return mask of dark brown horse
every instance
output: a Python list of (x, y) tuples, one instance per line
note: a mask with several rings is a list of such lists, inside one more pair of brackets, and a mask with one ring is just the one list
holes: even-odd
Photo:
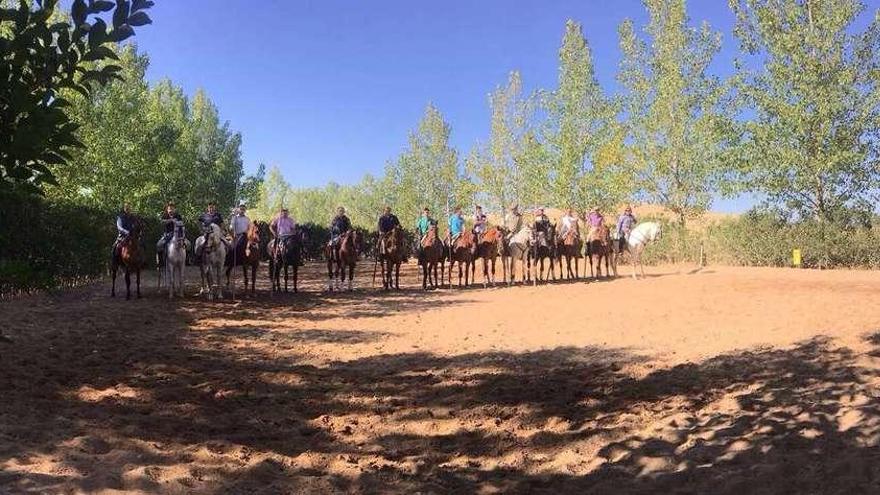
[(407, 258), (405, 242), (402, 230), (398, 227), (394, 227), (389, 233), (383, 235), (384, 247), (384, 253), (381, 255), (380, 260), (382, 266), (383, 288), (386, 290), (395, 289), (399, 290), (400, 269), (402, 264)]
[[(258, 270), (261, 257), (261, 241), (259, 231), (257, 225), (252, 223), (248, 230), (246, 235), (243, 249), (239, 249), (234, 251), (230, 250), (227, 254), (226, 264), (227, 268), (226, 272), (227, 288), (230, 283), (231, 273), (235, 266), (241, 266), (246, 290), (250, 287), (251, 291), (255, 293), (256, 274)], [(250, 269), (250, 281), (248, 277), (248, 269)]]
[[(601, 267), (603, 259), (605, 263), (605, 277), (609, 276), (610, 255), (612, 254), (612, 248), (609, 228), (603, 224), (597, 227), (592, 227), (587, 244), (587, 256), (589, 259), (591, 274), (592, 278), (597, 278), (601, 276), (602, 272)], [(594, 257), (595, 259), (595, 271), (594, 268)]]
[(472, 265), (476, 266), (476, 259), (482, 259), (484, 280), (484, 287), (495, 284), (495, 280), (496, 260), (502, 252), (503, 232), (497, 227), (490, 227), (479, 240), (476, 250), (474, 264)]
[[(432, 288), (436, 288), (442, 285), (445, 275), (445, 250), (443, 244), (438, 235), (438, 229), (436, 225), (431, 225), (425, 237), (421, 242), (422, 251), (421, 260), (423, 275), (423, 289), (427, 289), (429, 282)], [(440, 269), (440, 275), (439, 282), (437, 276), (438, 264)]]
[(333, 246), (327, 245), (325, 249), (325, 255), (327, 259), (328, 277), (328, 290), (341, 290), (344, 282), (346, 281), (346, 268), (348, 268), (348, 290), (353, 290), (353, 278), (358, 255), (362, 241), (360, 233), (354, 230), (350, 230), (341, 235), (335, 248)]
[[(560, 237), (557, 241), (557, 255), (561, 278), (565, 273), (569, 279), (579, 279), (579, 259), (582, 257), (581, 252), (583, 247), (583, 243), (576, 228), (571, 228), (564, 237)], [(563, 270), (562, 262), (565, 257), (566, 266), (566, 270)], [(574, 260), (574, 271), (572, 271), (572, 260)]]
[(469, 277), (471, 273), (475, 255), (476, 247), (476, 241), (474, 233), (469, 230), (465, 230), (454, 242), (449, 249), (449, 259), (450, 263), (449, 278), (449, 285), (452, 286), (452, 275), (453, 267), (457, 262), (459, 271), (459, 287), (462, 287), (462, 274), (464, 277), (464, 285), (466, 288), (469, 284)]
[(298, 292), (298, 271), (302, 256), (302, 235), (301, 231), (297, 230), (291, 235), (280, 239), (273, 240), (267, 247), (270, 251), (270, 278), (273, 292), (281, 292), (280, 276), (283, 270), (284, 276), (284, 292), (288, 292), (288, 285), (290, 270), (292, 267), (293, 283), (293, 292)]
[(535, 232), (535, 237), (532, 249), (532, 262), (534, 266), (535, 272), (534, 284), (545, 280), (544, 265), (544, 259), (548, 260), (550, 273), (555, 281), (556, 279), (555, 267), (554, 263), (556, 255), (556, 243), (555, 224), (550, 224), (547, 228), (546, 232)]
[(130, 285), (132, 272), (136, 275), (136, 292), (137, 298), (141, 298), (140, 285), (140, 275), (145, 262), (144, 254), (141, 244), (141, 237), (143, 230), (143, 225), (142, 221), (138, 219), (128, 235), (118, 243), (118, 256), (113, 256), (111, 260), (111, 270), (112, 280), (111, 297), (115, 297), (115, 288), (118, 269), (121, 264), (125, 271), (126, 297), (128, 301), (131, 297)]

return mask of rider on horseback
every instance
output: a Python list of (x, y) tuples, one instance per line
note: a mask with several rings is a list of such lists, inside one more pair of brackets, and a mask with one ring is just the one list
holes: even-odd
[(543, 232), (545, 235), (549, 233), (550, 222), (549, 218), (545, 214), (543, 206), (536, 209), (535, 213), (534, 230), (535, 234)]
[(246, 246), (246, 237), (251, 225), (251, 221), (246, 215), (246, 206), (244, 203), (240, 203), (238, 207), (234, 212), (230, 224), (230, 229), (232, 232), (234, 237), (233, 242), (233, 249), (237, 250), (244, 254)]
[(512, 237), (522, 229), (523, 224), (522, 215), (518, 210), (518, 204), (513, 204), (510, 208), (509, 212), (505, 215), (504, 222), (504, 228), (506, 232), (506, 241), (509, 242), (511, 237)]
[(575, 213), (573, 208), (569, 207), (566, 211), (566, 213), (561, 219), (561, 225), (560, 238), (565, 239), (569, 232), (573, 230), (576, 237), (579, 237), (579, 232), (578, 219)]
[[(222, 231), (224, 230), (223, 219), (221, 214), (217, 210), (215, 202), (212, 201), (208, 203), (206, 211), (199, 216), (197, 220), (202, 227), (203, 235), (201, 236), (202, 242), (196, 242), (195, 253), (196, 258), (199, 259), (201, 255), (202, 248), (207, 240), (208, 232), (212, 225), (217, 225)], [(224, 238), (224, 241), (229, 248), (229, 245)]]
[(462, 214), (460, 205), (453, 208), (453, 214), (449, 217), (448, 222), (449, 231), (448, 234), (448, 243), (450, 247), (454, 245), (455, 241), (460, 237), (464, 230), (465, 221)]
[(625, 248), (630, 234), (636, 223), (636, 219), (633, 215), (631, 207), (627, 206), (625, 209), (623, 214), (618, 218), (616, 230), (618, 235), (619, 249), (622, 252)]
[(280, 210), (278, 215), (270, 222), (269, 229), (274, 238), (270, 243), (269, 250), (274, 253), (273, 258), (277, 256), (280, 249), (291, 235), (295, 234), (296, 229), (296, 224), (293, 218), (289, 216), (289, 209), (285, 207)]
[(121, 210), (116, 218), (116, 226), (118, 234), (111, 251), (111, 259), (118, 262), (119, 248), (121, 241), (130, 235), (132, 230), (135, 228), (135, 219), (133, 215), (131, 215), (129, 203), (124, 203)]
[(394, 229), (395, 228), (400, 226), (399, 219), (392, 212), (391, 207), (386, 205), (384, 208), (384, 212), (378, 221), (379, 243), (379, 256), (385, 255), (386, 251), (386, 245), (388, 238)]
[(417, 221), (416, 230), (418, 237), (416, 244), (416, 252), (420, 264), (422, 261), (423, 247), (422, 245), (432, 225), (436, 225), (436, 220), (430, 217), (430, 208), (426, 207), (423, 210), (422, 214)]
[(331, 255), (336, 258), (338, 258), (340, 240), (342, 236), (351, 230), (351, 223), (349, 219), (345, 214), (345, 208), (341, 206), (337, 208), (337, 213), (331, 222), (330, 229), (331, 238), (329, 243), (331, 250)]
[(591, 209), (587, 218), (588, 225), (590, 226), (589, 238), (592, 240), (595, 233), (598, 228), (604, 225), (604, 218), (599, 209), (595, 207)]
[(484, 213), (480, 205), (476, 205), (475, 208), (474, 219), (473, 232), (474, 232), (477, 244), (479, 244), (482, 239), (483, 234), (486, 232), (488, 225), (487, 217)]
[(157, 243), (156, 248), (160, 259), (163, 259), (166, 245), (173, 235), (175, 226), (175, 221), (182, 221), (182, 217), (177, 213), (175, 203), (169, 201), (166, 205), (165, 209), (160, 216), (160, 221), (164, 227), (164, 232)]

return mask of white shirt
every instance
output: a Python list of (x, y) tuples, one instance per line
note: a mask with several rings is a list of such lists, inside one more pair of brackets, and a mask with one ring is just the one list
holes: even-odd
[(232, 217), (231, 224), (231, 228), (235, 236), (246, 234), (250, 226), (250, 219), (246, 215), (242, 214), (237, 214)]
[(564, 233), (575, 227), (577, 224), (577, 217), (567, 215), (562, 217), (562, 232)]

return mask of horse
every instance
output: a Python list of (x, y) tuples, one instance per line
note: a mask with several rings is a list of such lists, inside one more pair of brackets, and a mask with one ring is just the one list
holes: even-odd
[[(424, 238), (421, 242), (421, 261), (423, 276), (423, 289), (427, 290), (429, 282), (432, 288), (436, 288), (441, 285), (445, 277), (445, 249), (443, 244), (438, 235), (438, 225), (432, 224)], [(438, 264), (440, 268), (440, 277), (438, 283), (437, 272)]]
[[(609, 265), (613, 247), (609, 229), (605, 224), (591, 229), (587, 245), (587, 255), (590, 265), (591, 277), (596, 278), (601, 277), (602, 271), (601, 267), (603, 259), (605, 262), (605, 274), (606, 278), (610, 276)], [(594, 269), (594, 257), (595, 259), (595, 272)]]
[(386, 290), (395, 289), (400, 290), (399, 284), (400, 270), (402, 263), (406, 260), (407, 256), (405, 249), (405, 241), (402, 230), (398, 227), (394, 227), (384, 238), (384, 253), (380, 258), (382, 269), (383, 288)]
[(126, 300), (130, 300), (131, 296), (130, 285), (130, 277), (133, 272), (136, 276), (136, 292), (137, 298), (141, 298), (140, 285), (140, 276), (144, 263), (144, 254), (141, 244), (141, 237), (143, 230), (143, 225), (141, 221), (137, 220), (127, 236), (119, 242), (117, 249), (119, 254), (111, 258), (111, 270), (112, 280), (111, 297), (115, 297), (115, 288), (118, 269), (120, 262), (125, 269), (126, 296)]
[(476, 265), (476, 259), (482, 259), (484, 280), (484, 287), (488, 287), (489, 283), (494, 286), (495, 282), (495, 274), (496, 260), (501, 253), (501, 246), (503, 237), (503, 233), (499, 227), (490, 227), (478, 241), (472, 272), (472, 279), (476, 279), (473, 275), (473, 271)]
[(281, 292), (280, 276), (283, 268), (284, 276), (284, 292), (288, 291), (289, 270), (292, 266), (293, 272), (293, 293), (298, 292), (298, 271), (302, 256), (302, 233), (298, 228), (293, 234), (273, 241), (270, 246), (271, 252), (269, 271), (273, 292)]
[(272, 254), (269, 249), (269, 245), (271, 237), (271, 230), (268, 222), (262, 221), (253, 222), (256, 227), (259, 238), (260, 261), (267, 261), (271, 260), (271, 256)]
[(325, 255), (327, 260), (328, 276), (328, 290), (333, 292), (335, 284), (336, 290), (341, 290), (342, 286), (346, 279), (346, 268), (348, 268), (348, 291), (353, 290), (353, 278), (356, 264), (362, 240), (360, 233), (354, 230), (350, 230), (338, 238), (338, 253), (334, 251), (333, 247), (328, 244), (325, 249)]
[(504, 269), (510, 273), (508, 284), (516, 283), (516, 261), (519, 260), (521, 265), (521, 273), (523, 283), (531, 280), (531, 262), (533, 231), (530, 227), (524, 226), (522, 229), (515, 233), (505, 243), (507, 248), (502, 248), (502, 263), (510, 265)]
[[(556, 281), (556, 276), (554, 262), (556, 246), (555, 224), (550, 224), (547, 229), (547, 232), (535, 232), (534, 241), (532, 248), (532, 261), (537, 275), (533, 281), (535, 285), (540, 281), (544, 281), (544, 260), (548, 259), (550, 273)], [(540, 263), (540, 268), (537, 267)]]
[[(583, 243), (576, 228), (571, 228), (566, 234), (557, 240), (557, 255), (560, 273), (560, 279), (565, 272), (569, 280), (579, 278), (579, 260), (581, 257), (581, 252), (583, 247)], [(567, 271), (563, 272), (562, 259), (565, 258)], [(572, 271), (572, 260), (574, 260), (574, 271)]]
[(206, 235), (196, 240), (196, 252), (201, 245), (201, 259), (199, 260), (202, 283), (200, 294), (207, 294), (208, 300), (212, 300), (216, 297), (222, 297), (221, 280), (221, 275), (226, 256), (226, 246), (223, 241), (222, 234), (220, 227), (215, 224), (211, 224), (205, 228)]
[[(226, 286), (229, 287), (230, 283), (231, 273), (235, 266), (241, 266), (244, 280), (245, 292), (248, 288), (250, 283), (251, 292), (255, 292), (256, 275), (258, 270), (262, 252), (261, 243), (261, 239), (257, 225), (252, 223), (249, 228), (244, 239), (244, 246), (228, 252), (226, 262)], [(250, 281), (248, 277), (248, 268), (250, 268)]]
[(473, 262), (476, 249), (475, 236), (473, 232), (469, 230), (465, 230), (452, 244), (449, 248), (449, 259), (450, 263), (449, 278), (449, 285), (452, 286), (452, 274), (453, 266), (458, 262), (459, 274), (459, 282), (458, 286), (461, 287), (463, 273), (464, 277), (464, 285), (466, 288), (469, 284), (469, 278)]
[(179, 297), (184, 297), (185, 275), (185, 265), (187, 253), (187, 242), (185, 234), (185, 227), (183, 222), (175, 219), (173, 223), (174, 228), (172, 237), (166, 245), (164, 260), (165, 261), (166, 281), (168, 288), (169, 299), (173, 299), (176, 288)]
[(660, 240), (662, 235), (662, 228), (660, 224), (655, 222), (644, 222), (639, 224), (631, 231), (627, 241), (627, 248), (630, 254), (633, 271), (633, 278), (637, 280), (636, 265), (640, 266), (642, 278), (646, 277), (641, 259), (642, 253), (649, 243)]

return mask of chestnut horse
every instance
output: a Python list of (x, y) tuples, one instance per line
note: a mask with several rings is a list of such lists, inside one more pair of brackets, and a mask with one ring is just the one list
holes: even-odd
[(402, 230), (398, 227), (394, 227), (388, 234), (384, 236), (384, 253), (381, 257), (383, 288), (386, 290), (395, 289), (399, 290), (400, 267), (407, 257), (405, 250), (405, 241)]
[[(560, 272), (560, 277), (567, 273), (568, 279), (579, 279), (579, 260), (581, 257), (581, 251), (583, 247), (583, 243), (576, 228), (571, 228), (563, 238), (558, 239), (557, 244), (557, 253)], [(566, 270), (563, 271), (562, 261), (565, 257), (566, 265)], [(574, 271), (572, 271), (572, 260), (574, 260)]]
[(325, 255), (327, 259), (328, 277), (328, 290), (333, 291), (335, 286), (335, 290), (341, 290), (346, 278), (346, 268), (348, 268), (348, 291), (353, 290), (353, 278), (356, 264), (362, 240), (360, 234), (354, 230), (351, 230), (341, 235), (338, 241), (338, 250), (334, 250), (333, 247), (328, 244), (325, 249)]
[[(261, 257), (261, 240), (258, 228), (256, 224), (252, 223), (247, 231), (244, 249), (228, 252), (226, 263), (226, 284), (228, 288), (230, 284), (231, 273), (235, 266), (241, 266), (246, 291), (250, 285), (251, 292), (255, 292), (256, 274), (258, 270)], [(248, 277), (248, 269), (250, 269), (250, 281)]]
[(136, 277), (136, 292), (137, 298), (141, 298), (140, 285), (140, 275), (145, 261), (144, 254), (141, 244), (141, 237), (143, 229), (143, 224), (141, 220), (137, 219), (134, 226), (130, 231), (129, 235), (120, 241), (118, 248), (119, 256), (114, 256), (111, 260), (111, 270), (112, 280), (111, 297), (115, 297), (115, 289), (117, 274), (121, 262), (125, 272), (126, 294), (126, 300), (131, 299), (131, 294), (130, 285), (132, 272)]
[(450, 263), (449, 278), (449, 285), (452, 286), (452, 276), (453, 266), (458, 262), (459, 276), (459, 288), (462, 284), (462, 274), (464, 277), (464, 285), (466, 288), (469, 284), (469, 278), (473, 263), (476, 249), (475, 236), (473, 232), (469, 230), (465, 230), (455, 241), (449, 248), (449, 259)]
[[(587, 255), (589, 259), (591, 274), (592, 278), (599, 278), (602, 274), (602, 261), (605, 260), (605, 276), (609, 277), (610, 256), (612, 253), (612, 244), (609, 228), (603, 224), (591, 229), (587, 246)], [(595, 271), (594, 268), (594, 257), (595, 259)]]
[[(427, 290), (429, 282), (432, 288), (436, 288), (442, 285), (445, 275), (445, 250), (443, 244), (438, 235), (438, 228), (436, 224), (432, 224), (424, 238), (421, 242), (422, 252), (421, 260), (423, 275), (423, 289)], [(438, 282), (437, 274), (438, 264), (440, 268), (440, 277)]]
[[(496, 260), (502, 252), (502, 246), (503, 232), (497, 227), (490, 227), (483, 235), (480, 239), (477, 245), (473, 266), (475, 271), (476, 259), (482, 259), (484, 280), (484, 287), (488, 287), (490, 284), (494, 286), (495, 282)], [(476, 279), (472, 270), (472, 280)]]

